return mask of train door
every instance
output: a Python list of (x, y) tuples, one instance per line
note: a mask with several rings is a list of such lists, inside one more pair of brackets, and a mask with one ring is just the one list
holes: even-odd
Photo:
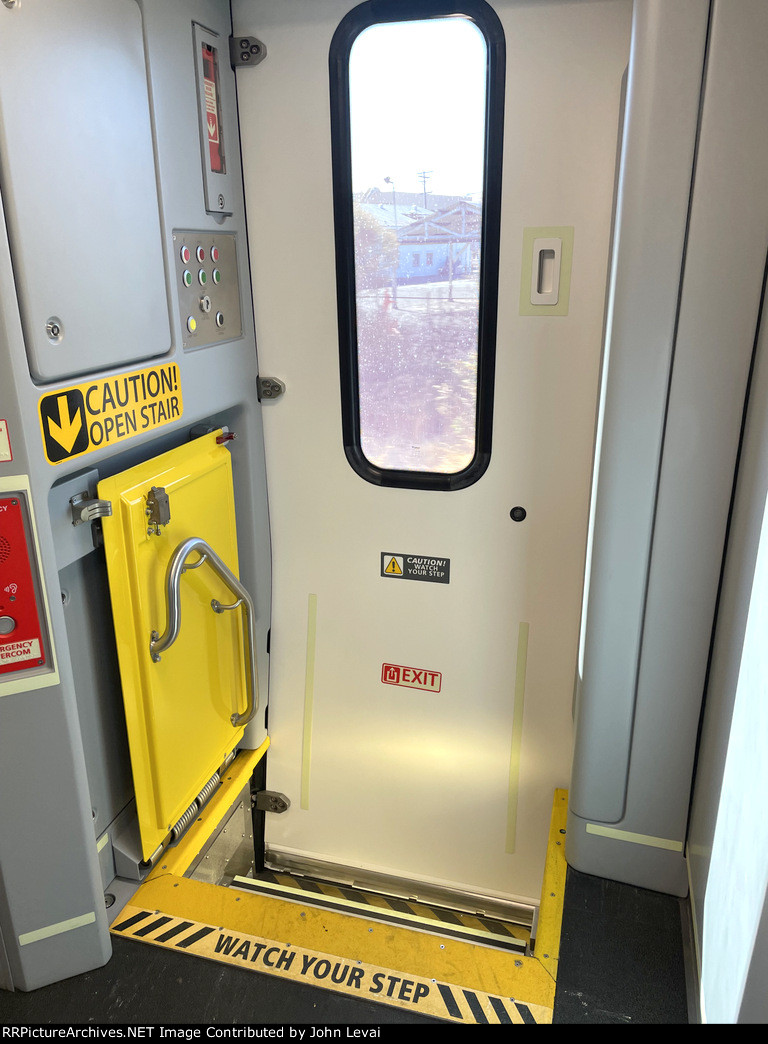
[[(233, 0), (234, 34), (256, 35), (266, 49), (266, 60), (237, 74), (254, 303), (262, 375), (281, 379), (286, 391), (263, 409), (274, 551), (268, 785), (291, 798), (290, 811), (267, 819), (269, 864), (421, 894), (428, 890), (534, 903), (539, 893), (553, 788), (569, 784), (571, 719), (623, 75), (629, 54), (631, 2), (573, 2), (361, 5), (345, 0)], [(444, 308), (497, 316), (492, 411), (466, 436), (479, 411), (450, 411), (466, 387), (479, 388), (473, 361), (437, 353), (433, 370), (369, 378), (378, 363), (363, 360), (363, 326), (378, 322), (387, 366), (397, 343), (416, 360), (424, 353), (406, 342), (426, 311), (438, 325)], [(447, 431), (491, 450), (486, 469), (468, 483), (401, 481), (401, 473), (452, 473), (432, 452)], [(477, 257), (470, 223), (497, 192), (498, 299), (483, 298), (482, 274), (488, 258)], [(339, 212), (354, 212), (357, 230), (385, 243), (372, 273), (357, 251), (356, 283), (336, 283), (345, 255)], [(439, 46), (450, 6), (470, 32), (457, 45)], [(385, 437), (375, 446), (375, 422), (360, 416), (372, 390)], [(487, 179), (462, 173), (461, 154), (474, 150)], [(452, 122), (460, 139), (451, 159), (436, 144)], [(490, 103), (504, 106), (503, 132), (482, 122)], [(506, 75), (487, 74), (500, 33)], [(379, 138), (392, 144), (366, 166), (363, 155)], [(355, 153), (352, 184), (342, 175)]]

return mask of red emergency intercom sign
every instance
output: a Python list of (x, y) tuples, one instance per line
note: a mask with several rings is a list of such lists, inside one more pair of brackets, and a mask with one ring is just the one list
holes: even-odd
[(27, 669), (45, 665), (46, 657), (24, 519), (21, 496), (0, 497), (0, 674)]

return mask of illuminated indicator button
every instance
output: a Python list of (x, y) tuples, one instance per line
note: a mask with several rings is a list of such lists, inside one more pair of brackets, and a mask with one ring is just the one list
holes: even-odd
[(210, 257), (213, 262), (218, 262), (220, 254), (218, 248), (215, 246), (213, 246), (210, 251)]
[(15, 619), (9, 616), (0, 616), (0, 636), (6, 636), (11, 634), (15, 630), (17, 625)]
[(193, 277), (191, 271), (185, 270), (183, 274), (183, 282), (186, 287), (190, 287), (193, 281)]
[(191, 252), (187, 246), (182, 246), (180, 249), (180, 257), (183, 263), (186, 264), (190, 261), (191, 257)]
[(198, 273), (198, 280), (201, 286), (206, 285), (207, 281), (207, 275), (204, 269), (200, 269)]
[(202, 263), (205, 259), (205, 252), (202, 247), (198, 246), (196, 250), (196, 256), (199, 263)]
[(214, 269), (212, 273), (213, 282), (218, 285), (221, 281), (221, 273), (219, 269)]
[(197, 320), (192, 316), (187, 317), (187, 328), (189, 333), (194, 333), (196, 329), (197, 325)]
[(217, 327), (221, 328), (224, 324), (224, 314), (220, 311), (216, 313), (215, 320)]

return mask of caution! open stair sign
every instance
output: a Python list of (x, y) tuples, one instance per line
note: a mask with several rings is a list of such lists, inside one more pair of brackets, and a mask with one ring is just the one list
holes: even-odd
[(39, 401), (39, 415), (45, 455), (50, 464), (57, 464), (174, 422), (183, 415), (180, 369), (174, 362), (109, 378), (89, 381), (44, 395)]

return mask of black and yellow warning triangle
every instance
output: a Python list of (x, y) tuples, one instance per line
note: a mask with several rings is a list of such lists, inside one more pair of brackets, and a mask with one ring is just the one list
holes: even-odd
[(395, 557), (392, 557), (389, 563), (386, 567), (384, 571), (388, 574), (399, 575), (403, 575), (403, 572)]

